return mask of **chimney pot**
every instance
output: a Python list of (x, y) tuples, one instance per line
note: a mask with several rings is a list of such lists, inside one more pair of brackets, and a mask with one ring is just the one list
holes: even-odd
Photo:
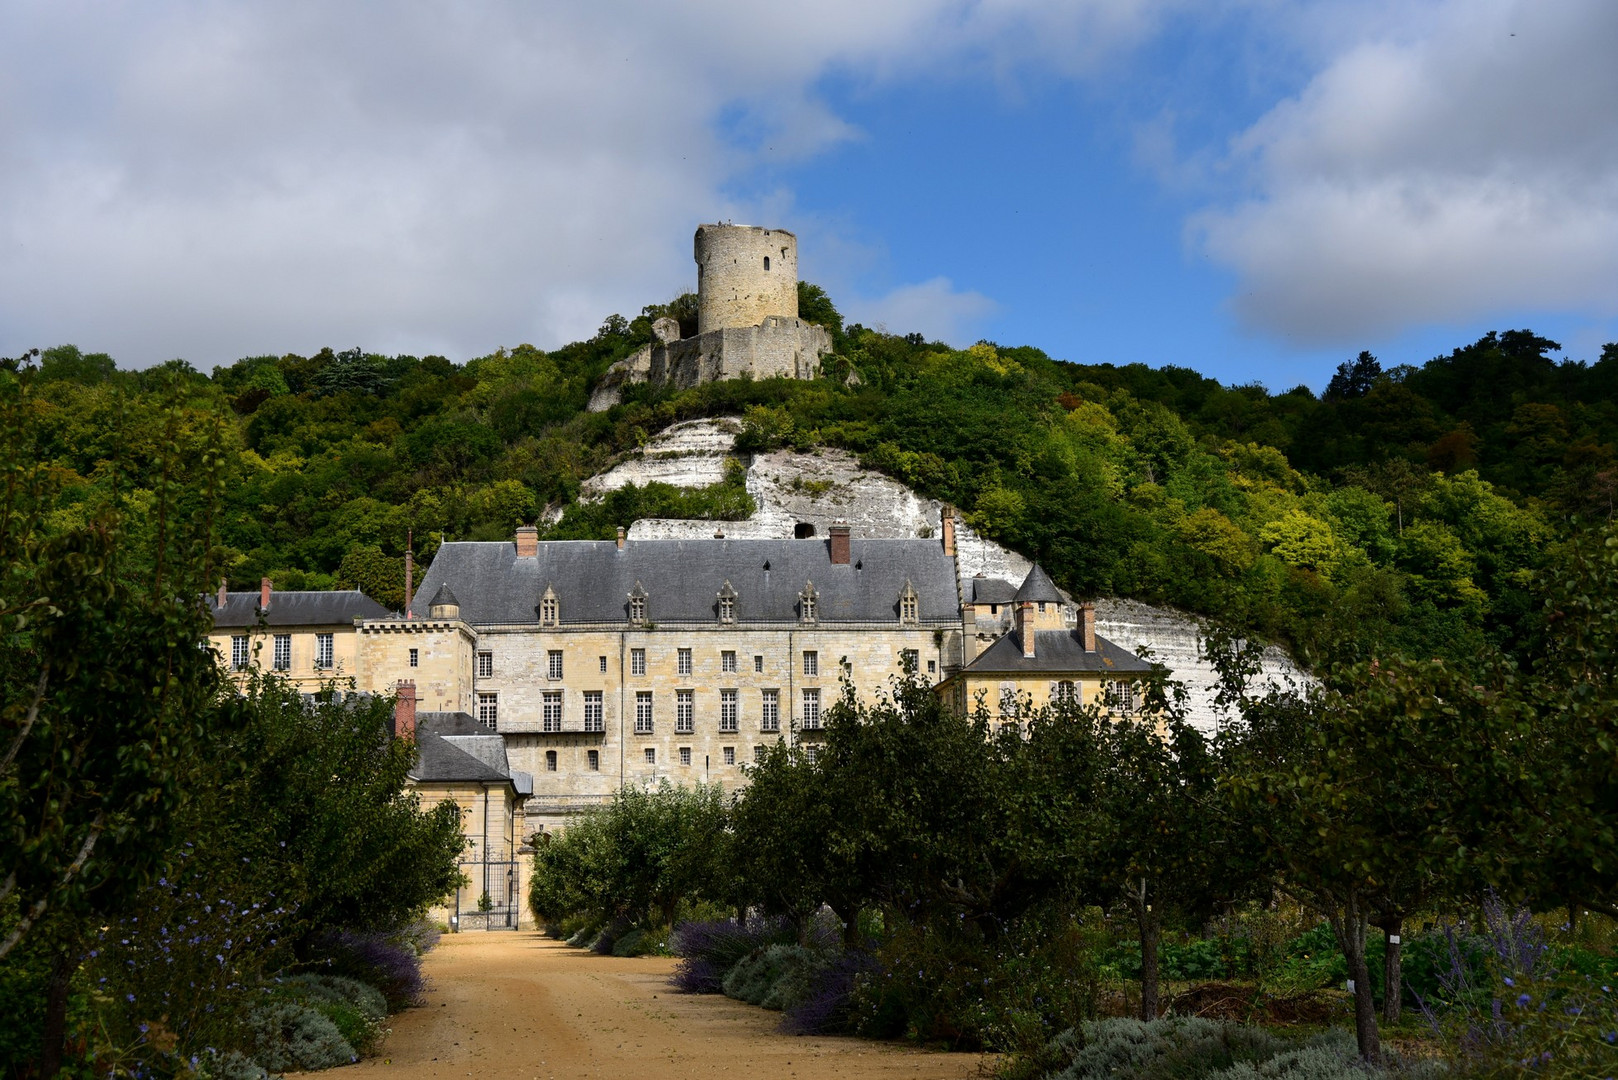
[(417, 700), (414, 680), (401, 680), (397, 683), (394, 716), (393, 733), (396, 738), (414, 741), (416, 730), (416, 718)]
[(848, 564), (851, 560), (850, 526), (844, 521), (831, 524), (829, 532), (830, 560), (832, 564)]
[(515, 532), (515, 544), (517, 557), (521, 558), (536, 557), (538, 553), (538, 530), (536, 526), (524, 525), (517, 528)]
[(270, 606), (272, 590), (272, 580), (266, 576), (261, 579), (261, 590), (260, 607), (261, 611), (268, 611)]
[(618, 526), (616, 532), (616, 545), (618, 550), (623, 550), (626, 542), (626, 532), (623, 526)]

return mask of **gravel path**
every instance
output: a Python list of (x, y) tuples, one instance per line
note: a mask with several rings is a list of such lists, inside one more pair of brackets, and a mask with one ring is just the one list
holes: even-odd
[(848, 1038), (786, 1036), (775, 1031), (780, 1015), (719, 997), (674, 994), (666, 985), (675, 961), (664, 958), (625, 959), (596, 956), (529, 932), (448, 934), (424, 962), (429, 984), (425, 1006), (392, 1017), (393, 1031), (379, 1056), (329, 1076), (424, 1080), (437, 1077), (482, 1080), (564, 1080), (583, 1077), (663, 1079), (763, 1077), (808, 1080), (827, 1078), (955, 1078), (985, 1075), (979, 1055), (936, 1053)]

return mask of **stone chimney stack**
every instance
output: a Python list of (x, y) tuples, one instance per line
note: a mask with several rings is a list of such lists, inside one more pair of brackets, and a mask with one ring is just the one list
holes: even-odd
[(220, 581), (217, 596), (216, 608), (222, 608), (228, 603), (228, 588), (227, 579), (222, 577)]
[(1035, 646), (1036, 634), (1033, 617), (1034, 602), (1028, 601), (1021, 601), (1016, 604), (1015, 619), (1017, 632), (1025, 658), (1034, 659), (1036, 654)]
[(621, 525), (616, 532), (616, 543), (617, 549), (621, 551), (624, 549), (626, 541), (626, 530)]
[(850, 526), (845, 522), (837, 522), (830, 525), (829, 534), (830, 560), (832, 564), (846, 565), (851, 562)]
[(1083, 644), (1084, 649), (1089, 652), (1097, 651), (1095, 606), (1093, 602), (1084, 602), (1078, 606), (1078, 628)]
[(536, 526), (524, 525), (517, 528), (515, 534), (516, 557), (523, 558), (538, 557), (538, 530)]
[(264, 576), (261, 580), (260, 610), (267, 612), (270, 608), (272, 589), (272, 583), (271, 579)]
[(417, 700), (414, 680), (401, 680), (397, 683), (393, 727), (394, 738), (415, 740)]
[(945, 503), (942, 508), (942, 520), (941, 527), (943, 552), (945, 556), (956, 557), (955, 507)]

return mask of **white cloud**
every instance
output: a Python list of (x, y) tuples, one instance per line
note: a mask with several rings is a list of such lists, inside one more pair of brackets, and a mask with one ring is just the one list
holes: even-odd
[(1256, 193), (1244, 202), (1208, 210), (1192, 220), (1191, 233), (1210, 255), (1237, 271), (1235, 311), (1248, 326), (1303, 342), (1347, 343), (1424, 324), (1474, 319), (1498, 310), (1553, 309), (1600, 317), (1618, 312), (1618, 74), (1610, 53), (1618, 38), (1618, 6), (1606, 0), (1455, 0), (1414, 8), (1403, 28), (1379, 21), (1375, 38), (1349, 45), (1296, 97), (1275, 107), (1234, 142), (1231, 165), (1249, 171)]
[(0, 354), (66, 341), (113, 352), (126, 366), (183, 356), (202, 368), (255, 353), (349, 345), (465, 356), (524, 340), (547, 346), (591, 333), (604, 316), (690, 287), (689, 231), (702, 220), (747, 219), (771, 206), (734, 205), (722, 195), (729, 182), (761, 159), (805, 156), (858, 134), (814, 96), (816, 81), (835, 68), (900, 79), (950, 70), (1003, 71), (1019, 56), (1071, 73), (1140, 39), (1177, 0), (1096, 0), (1057, 6), (1014, 0), (838, 0), (813, 6), (726, 0), (540, 6), (508, 0), (370, 5), (163, 0), (129, 6), (69, 0), (0, 7), (8, 63), (0, 71)]
[(1000, 307), (995, 301), (975, 291), (957, 291), (949, 279), (940, 276), (926, 281), (900, 287), (877, 299), (849, 303), (845, 317), (851, 322), (859, 322), (897, 334), (921, 333), (929, 340), (943, 341), (959, 349), (977, 339), (981, 327)]

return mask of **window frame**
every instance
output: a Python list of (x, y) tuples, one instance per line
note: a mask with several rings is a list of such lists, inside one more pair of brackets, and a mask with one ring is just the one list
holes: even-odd
[(655, 733), (655, 704), (652, 690), (636, 691), (635, 704), (634, 733), (638, 735), (649, 735)]
[(675, 693), (676, 701), (675, 734), (694, 734), (694, 691), (690, 689), (677, 689)]
[(584, 728), (585, 732), (604, 732), (604, 692), (599, 691), (584, 691), (583, 696)]
[(557, 733), (563, 731), (564, 713), (564, 693), (560, 690), (541, 691), (542, 717), (542, 731), (549, 733)]
[(643, 677), (646, 673), (646, 648), (630, 648), (630, 676)]
[(493, 652), (486, 650), (481, 650), (476, 653), (477, 661), (477, 678), (493, 678)]
[(498, 730), (499, 697), (498, 692), (483, 691), (477, 693), (476, 704), (478, 722), (492, 730)]
[(564, 668), (563, 650), (559, 649), (548, 649), (547, 654), (547, 678), (551, 680), (562, 680)]
[(818, 650), (802, 650), (802, 672), (805, 677), (819, 677)]
[(803, 687), (801, 698), (801, 726), (803, 730), (821, 730), (823, 721), (821, 691), (820, 687)]
[(272, 665), (274, 671), (288, 671), (291, 667), (292, 637), (291, 633), (278, 633), (273, 635), (272, 644)]
[(720, 733), (736, 733), (739, 729), (739, 693), (737, 689), (720, 689), (720, 704), (719, 727)]
[(231, 668), (238, 671), (245, 670), (250, 666), (251, 660), (250, 635), (231, 635)]
[(331, 670), (335, 668), (335, 635), (330, 632), (318, 632), (314, 635), (316, 640), (315, 661), (315, 668), (319, 670)]
[(762, 688), (761, 693), (761, 706), (760, 719), (761, 731), (774, 733), (780, 731), (780, 688)]

